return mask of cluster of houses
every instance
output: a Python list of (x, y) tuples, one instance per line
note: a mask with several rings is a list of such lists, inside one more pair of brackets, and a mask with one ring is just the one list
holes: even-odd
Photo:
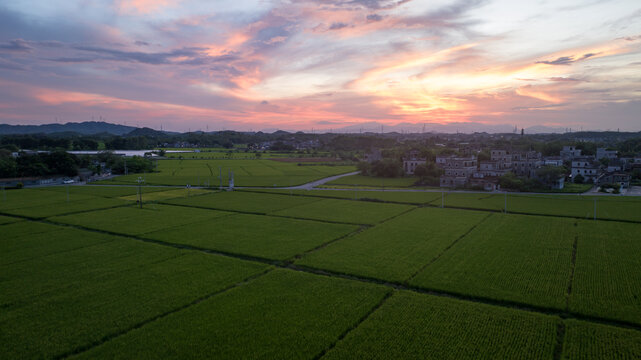
[[(565, 146), (558, 156), (543, 157), (540, 152), (532, 151), (516, 151), (501, 149), (494, 149), (490, 151), (490, 159), (479, 161), (477, 154), (455, 155), (440, 155), (436, 157), (436, 163), (444, 172), (440, 179), (440, 186), (452, 188), (477, 187), (490, 191), (499, 190), (499, 178), (509, 172), (524, 178), (537, 178), (537, 170), (545, 166), (562, 166), (569, 163), (571, 169), (570, 174), (561, 174), (555, 179), (547, 179), (547, 185), (554, 189), (563, 189), (566, 178), (572, 181), (579, 181), (584, 183), (605, 184), (618, 184), (623, 188), (628, 188), (630, 181), (630, 175), (625, 173), (635, 168), (641, 168), (641, 157), (633, 158), (622, 158), (618, 157), (617, 151), (598, 148), (596, 156), (585, 156), (581, 154), (581, 150), (573, 146)], [(426, 159), (419, 156), (419, 152), (413, 149), (403, 159), (403, 169), (406, 174), (413, 175), (416, 167), (422, 164), (426, 164)], [(606, 158), (608, 161), (599, 161)]]

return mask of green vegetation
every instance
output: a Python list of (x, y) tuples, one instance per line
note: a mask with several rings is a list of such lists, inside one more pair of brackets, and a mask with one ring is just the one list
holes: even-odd
[[(53, 186), (38, 188), (38, 190), (45, 191), (53, 191), (63, 193), (69, 192), (71, 194), (81, 194), (94, 196), (111, 198), (120, 197), (131, 195), (137, 195), (139, 187), (137, 186), (109, 186), (91, 185), (89, 186)], [(174, 188), (166, 187), (141, 186), (143, 194), (161, 191), (166, 191)]]
[(3, 216), (0, 215), (0, 225), (5, 224), (21, 221), (21, 219), (11, 217)]
[(255, 215), (239, 214), (189, 224), (146, 234), (143, 237), (174, 243), (192, 245), (198, 247), (271, 259), (284, 260), (333, 240), (356, 230), (356, 226), (323, 223), (312, 221), (268, 217)]
[(80, 358), (209, 358), (214, 357), (224, 359), (311, 359), (331, 346), (341, 334), (357, 324), (390, 290), (383, 287), (340, 279), (334, 279), (284, 270), (276, 270), (271, 273), (188, 308), (125, 334), (86, 353)]
[(338, 185), (361, 186), (373, 188), (401, 188), (410, 187), (418, 181), (418, 177), (379, 177), (359, 175), (349, 175), (326, 183), (326, 185)]
[[(442, 192), (259, 190), (220, 192), (200, 189), (143, 187), (143, 209), (136, 205), (138, 187), (67, 186), (6, 191), (0, 202), (0, 356), (6, 358), (285, 358), (307, 359), (330, 358), (538, 359), (639, 358), (641, 345), (640, 259), (641, 201), (635, 197), (592, 196), (508, 195), (508, 211), (528, 214), (502, 214), (504, 194), (448, 193), (444, 205), (471, 209), (440, 208)], [(628, 221), (591, 221), (596, 198), (598, 217)]]
[[(282, 187), (302, 184), (330, 176), (354, 171), (355, 167), (342, 165), (332, 166), (311, 164), (299, 167), (297, 163), (265, 160), (159, 160), (157, 164), (156, 172), (145, 174), (146, 184), (155, 185), (183, 185), (217, 187), (221, 184), (226, 187), (233, 171), (235, 186), (253, 186)], [(99, 182), (105, 184), (136, 184), (140, 174), (132, 174)], [(222, 182), (219, 176), (222, 172)]]
[(86, 194), (57, 191), (49, 191), (34, 189), (22, 189), (16, 190), (6, 191), (6, 198), (0, 202), (0, 212), (8, 214), (31, 217), (32, 218), (42, 218), (56, 215), (122, 206), (129, 204), (129, 202), (118, 199), (91, 196)]
[(0, 282), (0, 303), (3, 310), (0, 316), (0, 352), (3, 358), (55, 358), (90, 347), (106, 338), (123, 332), (162, 314), (179, 309), (198, 299), (244, 279), (263, 270), (264, 266), (216, 256), (184, 251), (97, 234), (84, 233), (83, 238), (88, 240), (85, 247), (42, 256), (0, 267), (4, 281)]
[(444, 209), (423, 208), (417, 209), (353, 236), (332, 244), (299, 260), (297, 264), (339, 272), (397, 282), (404, 282), (426, 265), (442, 253), (444, 249), (451, 245), (461, 236), (485, 217), (486, 213)]
[(295, 197), (287, 197), (279, 195), (250, 193), (248, 192), (235, 191), (231, 192), (222, 192), (214, 194), (194, 197), (177, 199), (167, 201), (164, 203), (223, 210), (239, 211), (264, 214), (296, 206), (312, 203), (321, 200), (317, 198)]
[(458, 242), (449, 250), (410, 281), (413, 285), (455, 293), (507, 301), (511, 301), (564, 310), (566, 303), (566, 293), (570, 270), (573, 243), (576, 232), (574, 224), (575, 220), (528, 216), (495, 214)]
[(556, 324), (559, 320), (553, 317), (481, 304), (476, 304), (450, 299), (412, 293), (403, 291), (396, 293), (390, 298), (360, 326), (339, 343), (322, 359), (402, 359), (406, 358), (425, 359), (552, 359), (556, 334)]
[(217, 211), (204, 211), (197, 209), (164, 205), (148, 205), (141, 209), (133, 207), (116, 208), (66, 216), (53, 217), (50, 221), (82, 226), (93, 229), (102, 230), (120, 234), (137, 235), (201, 221), (208, 220), (218, 217), (229, 215), (229, 213)]
[(641, 333), (637, 330), (633, 330), (586, 322), (574, 320), (566, 320), (566, 332), (563, 353), (563, 359), (574, 360), (603, 359), (633, 360), (641, 358)]
[(379, 222), (412, 209), (412, 207), (407, 205), (393, 204), (377, 204), (366, 202), (332, 199), (326, 199), (274, 212), (275, 215), (321, 220), (361, 224), (368, 224), (373, 225)]
[(357, 190), (353, 191), (333, 190), (289, 190), (267, 189), (261, 190), (252, 190), (267, 193), (321, 197), (329, 198), (352, 199), (356, 200), (388, 202), (395, 202), (413, 204), (426, 204), (436, 200), (440, 201), (441, 197), (441, 192), (427, 192), (419, 191), (415, 192), (397, 191), (369, 191)]
[(639, 234), (641, 234), (641, 224), (625, 224), (612, 222), (592, 221), (584, 221), (579, 223), (578, 246), (572, 293), (570, 300), (570, 310), (589, 315), (626, 321), (641, 324), (641, 266)]

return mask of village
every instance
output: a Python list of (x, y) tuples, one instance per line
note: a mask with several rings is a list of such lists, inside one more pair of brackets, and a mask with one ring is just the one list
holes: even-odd
[[(619, 157), (618, 151), (605, 148), (597, 148), (595, 155), (585, 155), (575, 146), (564, 146), (557, 156), (542, 156), (541, 152), (503, 149), (491, 149), (489, 159), (479, 160), (480, 149), (460, 151), (453, 149), (462, 154), (437, 155), (434, 162), (442, 171), (440, 178), (440, 187), (449, 188), (472, 188), (490, 191), (501, 190), (500, 179), (511, 174), (522, 179), (536, 179), (550, 189), (560, 190), (564, 188), (566, 181), (579, 184), (592, 184), (605, 189), (611, 189), (617, 192), (630, 186), (631, 172), (641, 168), (641, 156), (629, 157)], [(418, 150), (410, 150), (403, 158), (403, 170), (406, 175), (414, 175), (417, 167), (427, 165), (428, 161), (427, 157), (421, 157)]]

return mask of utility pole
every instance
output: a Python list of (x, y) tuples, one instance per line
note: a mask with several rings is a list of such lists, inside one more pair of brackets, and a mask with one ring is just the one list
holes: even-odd
[(594, 220), (597, 220), (597, 200), (595, 197), (594, 202)]
[(223, 191), (222, 190), (222, 181), (223, 183), (222, 176), (222, 170), (220, 166), (219, 167), (219, 175), (220, 183), (219, 190)]
[(140, 209), (142, 209), (142, 203), (143, 205), (142, 198), (142, 184), (145, 180), (141, 177), (138, 177), (137, 181), (138, 183), (138, 200)]
[(441, 208), (444, 208), (444, 191), (441, 192), (442, 196), (441, 201), (442, 199), (441, 204)]
[(507, 191), (505, 191), (504, 194), (504, 213), (507, 213)]
[(66, 188), (66, 201), (68, 202), (70, 201), (69, 194), (69, 186), (67, 183)]

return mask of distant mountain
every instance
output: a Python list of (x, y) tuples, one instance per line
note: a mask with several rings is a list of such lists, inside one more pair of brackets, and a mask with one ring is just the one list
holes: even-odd
[[(505, 124), (496, 124), (496, 125), (473, 122), (458, 122), (439, 124), (441, 123), (401, 123), (394, 125), (388, 125), (375, 122), (364, 123), (340, 128), (335, 131), (351, 133), (363, 132), (378, 133), (382, 132), (387, 133), (395, 132), (400, 133), (406, 132), (413, 133), (429, 132), (442, 133), (473, 133), (477, 132), (496, 133), (510, 133), (514, 132), (514, 126)], [(556, 133), (563, 133), (565, 129), (540, 126), (525, 127), (525, 134)], [(520, 134), (520, 128), (516, 131)]]
[(103, 122), (87, 121), (88, 122), (57, 124), (29, 125), (16, 125), (0, 124), (0, 135), (25, 134), (50, 134), (67, 132), (68, 133), (76, 133), (86, 135), (92, 135), (102, 133), (107, 133), (115, 135), (125, 135), (137, 129), (136, 127), (127, 126)]

